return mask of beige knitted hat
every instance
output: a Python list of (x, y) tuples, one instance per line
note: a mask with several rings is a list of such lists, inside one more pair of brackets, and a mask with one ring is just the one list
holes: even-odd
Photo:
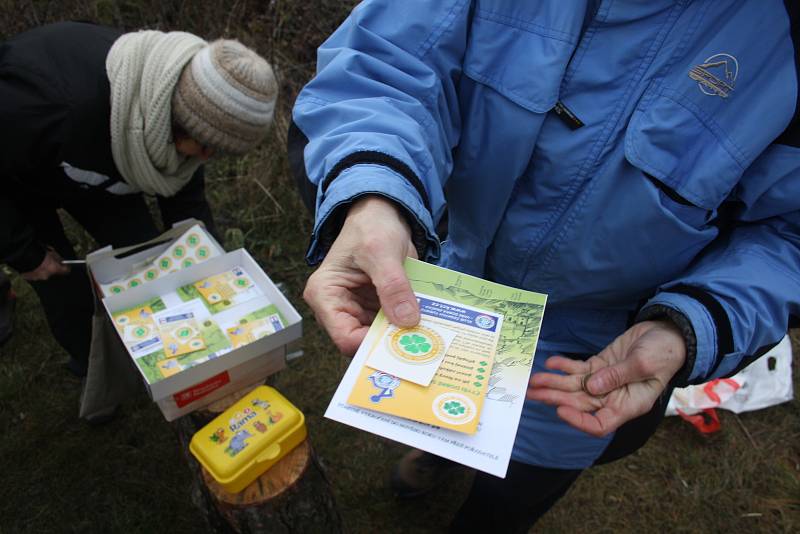
[(278, 90), (277, 83), (270, 65), (256, 53), (235, 40), (217, 40), (199, 51), (184, 69), (175, 88), (172, 99), (172, 112), (174, 121), (199, 143), (227, 153), (242, 154), (250, 150), (262, 140), (271, 125)]

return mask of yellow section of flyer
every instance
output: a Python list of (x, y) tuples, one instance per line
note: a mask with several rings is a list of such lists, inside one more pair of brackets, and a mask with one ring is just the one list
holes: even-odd
[(427, 388), (364, 364), (347, 399), (349, 404), (469, 434), (475, 433), (478, 427), (481, 411), (488, 387), (503, 321), (503, 315), (452, 301), (417, 293), (423, 325), (409, 329), (399, 329), (391, 325), (381, 311), (371, 327), (379, 332), (371, 344), (366, 361), (377, 351), (393, 353), (397, 358), (412, 361), (419, 360), (418, 355), (436, 344), (437, 330), (456, 332)]

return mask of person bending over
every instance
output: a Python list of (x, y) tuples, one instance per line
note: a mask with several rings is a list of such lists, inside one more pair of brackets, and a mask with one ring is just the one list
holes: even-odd
[(272, 121), (277, 84), (270, 66), (264, 59), (235, 40), (206, 41), (190, 33), (149, 31), (129, 33), (88, 23), (64, 22), (32, 29), (0, 44), (0, 185), (0, 261), (8, 264), (33, 286), (41, 301), (52, 333), (70, 356), (68, 368), (81, 377), (87, 372), (93, 302), (86, 273), (60, 263), (76, 257), (56, 211), (61, 208), (71, 215), (101, 245), (125, 246), (153, 238), (159, 233), (143, 196), (156, 196), (165, 226), (192, 216), (202, 221), (212, 233), (216, 230), (204, 190), (203, 162), (218, 154), (245, 154), (262, 140)]

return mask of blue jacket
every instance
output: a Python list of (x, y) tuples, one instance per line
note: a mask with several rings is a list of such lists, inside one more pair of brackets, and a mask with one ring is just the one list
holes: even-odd
[[(681, 378), (690, 383), (731, 374), (778, 342), (786, 332), (790, 315), (800, 315), (800, 126), (795, 126), (798, 97), (798, 75), (790, 12), (782, 0), (734, 1), (441, 0), (431, 2), (378, 0), (363, 2), (318, 51), (318, 73), (299, 95), (294, 109), (295, 137), (303, 138), (305, 171), (316, 195), (316, 223), (308, 260), (320, 261), (338, 228), (340, 211), (363, 193), (383, 194), (406, 208), (419, 245), (430, 261), (505, 284), (549, 294), (535, 367), (542, 370), (545, 357), (558, 352), (592, 354), (603, 348), (644, 312), (656, 306), (679, 313), (692, 327), (696, 345)], [(528, 463), (565, 468), (590, 466), (611, 438), (591, 438), (559, 422), (552, 409), (529, 401), (523, 412), (513, 457)], [(434, 228), (447, 207), (448, 240), (440, 245)]]

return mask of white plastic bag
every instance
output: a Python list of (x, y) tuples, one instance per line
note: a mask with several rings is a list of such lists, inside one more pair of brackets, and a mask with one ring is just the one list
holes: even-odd
[(793, 398), (792, 368), (792, 352), (790, 338), (786, 335), (777, 346), (731, 378), (725, 379), (716, 379), (703, 384), (674, 390), (665, 415), (677, 415), (679, 410), (686, 415), (692, 415), (708, 409), (721, 408), (737, 413), (756, 410), (788, 401)]

